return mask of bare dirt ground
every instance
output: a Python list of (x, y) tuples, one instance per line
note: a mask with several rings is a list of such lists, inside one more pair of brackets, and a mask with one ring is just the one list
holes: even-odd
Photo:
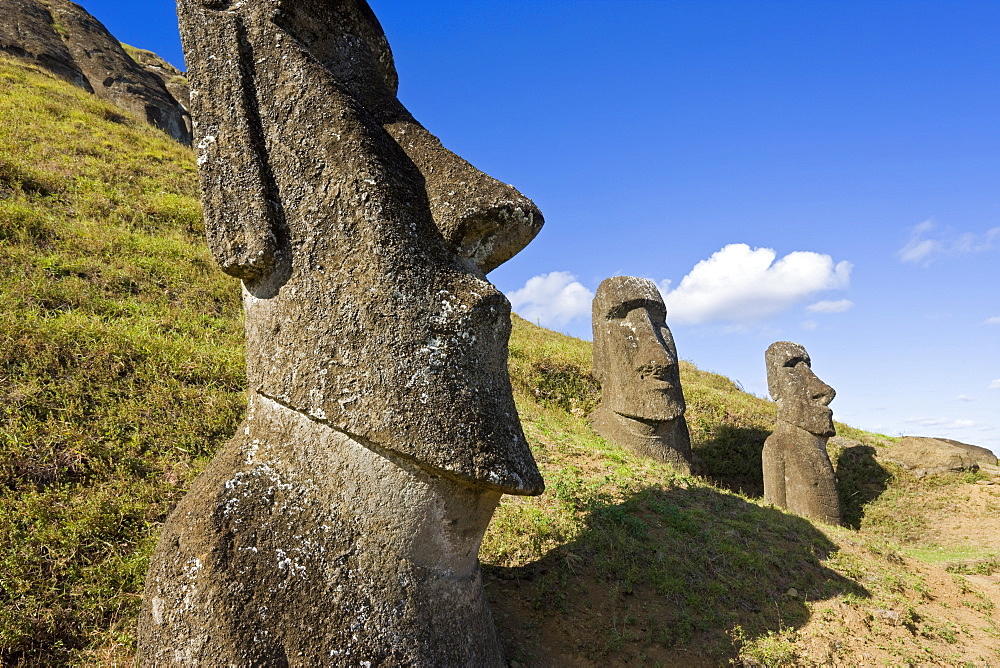
[[(900, 502), (919, 515), (924, 527), (920, 539), (898, 551), (861, 532), (838, 528), (826, 532), (839, 549), (824, 564), (858, 584), (868, 595), (841, 594), (805, 603), (805, 622), (757, 639), (757, 652), (743, 652), (730, 627), (697, 632), (680, 642), (668, 640), (670, 633), (653, 627), (657, 618), (672, 618), (670, 604), (652, 591), (621, 592), (589, 572), (585, 562), (568, 571), (563, 565), (576, 559), (572, 552), (557, 548), (539, 562), (507, 571), (487, 569), (486, 581), (497, 623), (513, 667), (595, 666), (710, 666), (727, 665), (880, 666), (1000, 666), (1000, 570), (988, 567), (1000, 554), (1000, 476), (991, 481), (920, 487)], [(558, 591), (563, 600), (555, 611), (549, 600)], [(775, 598), (776, 609), (789, 601)]]

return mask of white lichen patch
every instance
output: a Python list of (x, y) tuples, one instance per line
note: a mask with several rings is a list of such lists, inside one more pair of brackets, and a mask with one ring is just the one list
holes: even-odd
[[(204, 165), (211, 159), (210, 150), (216, 142), (216, 136), (213, 134), (206, 134), (199, 140), (197, 147), (198, 151), (197, 164), (199, 167)], [(211, 128), (210, 132), (217, 129), (215, 128)]]
[(276, 565), (279, 571), (282, 571), (289, 575), (298, 576), (305, 578), (306, 574), (306, 570), (305, 566), (299, 563), (297, 559), (289, 555), (281, 548), (276, 549), (277, 561)]

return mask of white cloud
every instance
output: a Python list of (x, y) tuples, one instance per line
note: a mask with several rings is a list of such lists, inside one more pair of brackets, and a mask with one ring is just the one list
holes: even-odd
[(964, 419), (956, 419), (954, 420), (942, 418), (910, 418), (903, 421), (906, 423), (918, 425), (924, 427), (943, 427), (953, 429), (962, 429), (976, 426), (975, 421)]
[(801, 323), (801, 328), (806, 331), (815, 331), (818, 327), (818, 323), (812, 320), (808, 320)]
[(993, 317), (987, 318), (984, 324), (993, 325), (1000, 325), (1000, 316), (996, 316), (998, 317)]
[(589, 315), (594, 294), (577, 281), (575, 276), (568, 272), (556, 271), (530, 278), (522, 288), (507, 295), (514, 311), (527, 320), (545, 327), (562, 327), (572, 320)]
[(835, 264), (830, 256), (808, 251), (793, 252), (776, 261), (775, 250), (767, 248), (751, 249), (747, 244), (730, 244), (695, 266), (665, 298), (668, 308), (669, 323), (697, 324), (712, 321), (726, 321), (738, 323), (750, 323), (779, 312), (820, 291), (847, 288), (852, 265), (845, 261)]
[(939, 426), (947, 424), (949, 420), (938, 418), (909, 418), (904, 420), (905, 423), (912, 424), (916, 424), (922, 426)]
[(939, 255), (944, 254), (954, 255), (985, 252), (994, 248), (996, 242), (1000, 237), (1000, 227), (994, 227), (981, 234), (967, 233), (958, 234), (945, 230), (941, 238), (925, 238), (926, 234), (935, 228), (933, 221), (927, 220), (912, 228), (910, 239), (897, 253), (901, 262), (928, 265)]
[(838, 313), (845, 312), (854, 306), (854, 302), (845, 299), (834, 301), (820, 301), (806, 307), (806, 311), (813, 313)]
[(988, 230), (982, 235), (978, 235), (970, 233), (965, 233), (961, 235), (952, 242), (952, 247), (955, 252), (960, 253), (972, 253), (988, 251), (992, 249), (996, 240), (1000, 237), (1000, 227), (996, 227)]
[(988, 389), (993, 390), (1000, 390), (1000, 379), (996, 379), (992, 381), (988, 387)]
[(960, 401), (968, 402), (974, 400), (974, 398), (968, 395), (962, 394), (958, 394), (960, 395), (956, 396), (955, 400)]

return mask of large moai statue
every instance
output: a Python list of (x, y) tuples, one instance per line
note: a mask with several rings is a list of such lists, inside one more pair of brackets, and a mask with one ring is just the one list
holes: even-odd
[(810, 357), (801, 345), (790, 342), (775, 342), (765, 352), (769, 392), (777, 405), (777, 421), (775, 430), (765, 441), (762, 454), (764, 490), (764, 501), (805, 517), (829, 524), (840, 524), (841, 516), (835, 476), (826, 448), (827, 439), (836, 434), (829, 405), (835, 396), (834, 389), (822, 382), (812, 371)]
[(602, 385), (602, 401), (590, 418), (595, 430), (605, 438), (639, 454), (672, 464), (684, 471), (690, 471), (691, 455), (689, 432), (684, 418), (685, 404), (680, 382), (677, 352), (672, 335), (666, 324), (666, 308), (660, 292), (651, 280), (626, 276), (616, 276), (605, 280), (600, 284), (592, 304), (593, 348), (593, 366), (595, 375)]
[(148, 572), (139, 628), (139, 654), (142, 665), (252, 666), (330, 665), (499, 666), (504, 662), (481, 582), (478, 560), (480, 541), (502, 494), (540, 494), (544, 485), (520, 427), (506, 368), (510, 305), (483, 275), (518, 252), (537, 233), (543, 219), (531, 201), (447, 151), (397, 100), (393, 59), (379, 23), (364, 0), (178, 0), (178, 16), (192, 83), (192, 107), (209, 245), (224, 271), (243, 280), (250, 409), (238, 432), (194, 483), (164, 526)]

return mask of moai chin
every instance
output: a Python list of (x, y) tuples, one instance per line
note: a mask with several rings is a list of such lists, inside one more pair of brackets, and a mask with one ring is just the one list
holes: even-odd
[(684, 417), (685, 403), (680, 382), (677, 352), (672, 335), (666, 324), (666, 308), (660, 292), (651, 280), (617, 275), (600, 283), (592, 305), (593, 345), (593, 366), (595, 375), (602, 385), (602, 401), (591, 417), (595, 430), (605, 438), (639, 454), (672, 464), (684, 471), (690, 471), (691, 453), (689, 433)]
[(829, 405), (837, 393), (812, 373), (810, 356), (801, 345), (790, 342), (775, 342), (765, 352), (769, 392), (777, 405), (777, 421), (775, 430), (765, 441), (762, 454), (764, 490), (764, 501), (811, 519), (834, 525), (842, 523), (835, 476), (826, 448), (827, 439), (836, 434)]
[(478, 548), (501, 494), (540, 494), (544, 485), (520, 427), (506, 370), (510, 305), (484, 275), (519, 251), (542, 226), (542, 216), (532, 202), (446, 150), (397, 100), (393, 59), (380, 25), (365, 0), (178, 0), (178, 14), (192, 85), (192, 110), (209, 245), (224, 271), (243, 280), (250, 407), (245, 421), (168, 518), (148, 572), (139, 629), (139, 656), (143, 665), (505, 665), (480, 579)]

